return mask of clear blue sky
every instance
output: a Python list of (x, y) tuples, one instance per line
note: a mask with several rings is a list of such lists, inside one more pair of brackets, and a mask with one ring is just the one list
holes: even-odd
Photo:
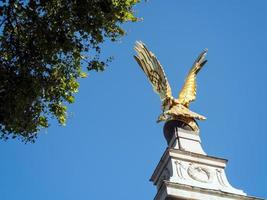
[(208, 117), (205, 122), (200, 122), (201, 136), (204, 149), (210, 155), (229, 159), (227, 174), (232, 185), (254, 196), (267, 197), (267, 160), (266, 156), (267, 110), (266, 104), (267, 100), (267, 1), (263, 0), (254, 1), (250, 0), (217, 1), (211, 0), (171, 0), (167, 1), (151, 0), (135, 7), (138, 16), (144, 18), (143, 22), (128, 24), (125, 27), (128, 33), (118, 44), (105, 44), (105, 55), (113, 55), (115, 59), (104, 73), (90, 73), (88, 79), (81, 80), (81, 87), (75, 104), (70, 106), (70, 116), (66, 127), (61, 127), (54, 124), (48, 129), (43, 131), (35, 144), (24, 144), (18, 141), (0, 142), (1, 163), (0, 168), (0, 200), (45, 200), (49, 199), (62, 200), (106, 199), (119, 200), (153, 199), (157, 189), (148, 181), (166, 146), (162, 131), (163, 124), (155, 124), (156, 119), (160, 111), (160, 99), (153, 91), (146, 78), (133, 59), (133, 45), (136, 40), (143, 40), (157, 56), (164, 67), (174, 94), (178, 94), (186, 74), (195, 58), (204, 48), (208, 48), (208, 63), (198, 76), (198, 92), (197, 101), (191, 105), (193, 110)]

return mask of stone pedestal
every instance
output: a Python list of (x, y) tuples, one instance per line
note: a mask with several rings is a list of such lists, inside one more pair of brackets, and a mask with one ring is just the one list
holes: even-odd
[(253, 200), (251, 199), (259, 200), (259, 198), (249, 197), (241, 190), (232, 187), (228, 181), (225, 173), (225, 169), (227, 162), (227, 160), (220, 158), (208, 156), (201, 147), (201, 143), (199, 133), (193, 132), (189, 130), (185, 130), (176, 126), (176, 123), (171, 122), (167, 122), (164, 128), (164, 134), (168, 142), (168, 146), (156, 168), (150, 180), (157, 186), (157, 193), (154, 200), (177, 200), (181, 199), (186, 200), (188, 199), (193, 200), (229, 200), (236, 199)]

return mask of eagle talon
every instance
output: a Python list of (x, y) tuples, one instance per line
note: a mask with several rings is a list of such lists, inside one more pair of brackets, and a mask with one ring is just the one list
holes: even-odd
[(157, 122), (158, 123), (162, 121), (166, 121), (167, 120), (167, 116), (164, 114), (162, 114), (158, 117)]

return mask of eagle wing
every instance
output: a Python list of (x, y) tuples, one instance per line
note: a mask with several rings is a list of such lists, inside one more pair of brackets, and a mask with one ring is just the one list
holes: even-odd
[(207, 49), (205, 49), (199, 56), (194, 63), (188, 74), (182, 89), (179, 94), (178, 98), (178, 102), (187, 107), (188, 107), (190, 102), (194, 101), (196, 98), (196, 88), (197, 90), (196, 78), (197, 74), (207, 61), (205, 58), (207, 51)]
[(152, 52), (149, 51), (145, 45), (145, 44), (140, 41), (137, 41), (134, 49), (137, 53), (137, 56), (134, 56), (135, 59), (148, 78), (155, 92), (159, 94), (161, 101), (162, 101), (167, 97), (172, 97), (170, 85), (169, 84), (166, 76), (162, 67), (160, 63)]

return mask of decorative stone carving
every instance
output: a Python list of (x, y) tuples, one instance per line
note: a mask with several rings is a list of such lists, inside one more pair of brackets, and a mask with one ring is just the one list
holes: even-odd
[(175, 161), (176, 166), (176, 170), (177, 174), (180, 179), (185, 179), (183, 172), (185, 168), (182, 163), (181, 161)]
[(205, 167), (195, 164), (190, 163), (187, 171), (188, 175), (193, 179), (197, 181), (207, 183), (211, 181), (211, 173), (209, 169)]
[(222, 170), (220, 169), (216, 169), (216, 174), (219, 184), (225, 187), (227, 186), (224, 181), (222, 175)]

